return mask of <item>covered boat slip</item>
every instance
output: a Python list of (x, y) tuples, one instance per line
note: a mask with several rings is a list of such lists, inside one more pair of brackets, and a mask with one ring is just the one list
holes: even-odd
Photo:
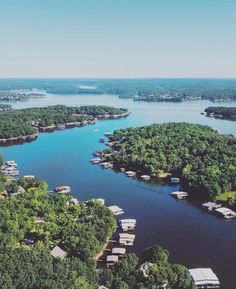
[(121, 229), (124, 231), (134, 230), (136, 226), (136, 219), (123, 219), (119, 221)]
[(215, 212), (221, 216), (222, 216), (226, 219), (231, 219), (236, 217), (236, 213), (230, 209), (225, 207), (221, 207), (216, 209), (215, 208)]
[(109, 206), (108, 209), (110, 209), (115, 216), (119, 215), (124, 214), (123, 208), (122, 210), (120, 207), (119, 207), (115, 205), (111, 206)]
[(197, 288), (203, 289), (207, 289), (220, 288), (220, 283), (217, 277), (213, 271), (209, 268), (196, 268), (194, 269), (190, 269), (189, 272)]
[(208, 211), (212, 211), (221, 207), (221, 205), (219, 204), (217, 204), (213, 202), (206, 202), (205, 204), (204, 202), (201, 206), (202, 208), (208, 210)]
[(180, 200), (187, 198), (189, 195), (187, 192), (179, 191), (175, 191), (177, 192), (172, 192), (171, 195), (177, 199)]
[(124, 233), (120, 233), (119, 236), (119, 241), (120, 245), (129, 246), (133, 246), (135, 238), (135, 235), (133, 234)]

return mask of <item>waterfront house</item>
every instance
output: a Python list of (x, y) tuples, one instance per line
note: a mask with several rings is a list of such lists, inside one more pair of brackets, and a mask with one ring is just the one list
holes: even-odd
[(149, 276), (151, 267), (153, 266), (153, 263), (149, 262), (146, 261), (146, 262), (140, 265), (137, 271), (142, 273), (145, 278), (147, 278)]
[(236, 217), (236, 213), (230, 209), (225, 207), (222, 207), (215, 209), (215, 212), (219, 215), (226, 219), (231, 219)]
[(209, 268), (196, 268), (194, 269), (190, 269), (189, 272), (193, 281), (197, 288), (203, 289), (207, 289), (220, 288), (220, 283), (217, 277), (213, 271)]
[(124, 213), (123, 209), (122, 209), (119, 207), (115, 205), (113, 206), (108, 207), (108, 209), (110, 209), (115, 216), (120, 215)]
[(172, 192), (171, 195), (179, 200), (180, 200), (184, 199), (188, 197), (188, 193), (187, 192), (177, 191), (176, 192)]
[(66, 257), (67, 253), (68, 252), (66, 252), (59, 247), (60, 246), (55, 246), (51, 252), (50, 253), (53, 257), (63, 259)]

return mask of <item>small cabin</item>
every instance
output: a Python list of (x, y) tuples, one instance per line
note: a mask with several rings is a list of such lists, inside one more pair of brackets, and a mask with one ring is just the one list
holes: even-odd
[(196, 268), (194, 269), (190, 269), (189, 272), (194, 283), (197, 288), (206, 289), (220, 288), (220, 283), (217, 277), (213, 271), (209, 268)]
[(63, 259), (66, 257), (67, 253), (68, 252), (66, 252), (58, 246), (55, 246), (51, 252), (50, 253), (53, 257)]

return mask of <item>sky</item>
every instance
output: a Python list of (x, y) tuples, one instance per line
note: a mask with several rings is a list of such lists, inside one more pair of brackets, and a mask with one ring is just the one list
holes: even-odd
[(45, 77), (102, 78), (149, 77), (215, 77), (236, 78), (236, 0), (0, 0), (0, 77)]

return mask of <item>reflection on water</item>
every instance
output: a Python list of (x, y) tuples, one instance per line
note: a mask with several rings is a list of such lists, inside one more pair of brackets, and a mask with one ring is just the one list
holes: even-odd
[[(185, 201), (177, 201), (169, 195), (172, 191), (177, 190), (179, 186), (171, 186), (160, 184), (147, 183), (127, 178), (124, 174), (110, 170), (103, 170), (98, 166), (91, 165), (90, 161), (93, 152), (104, 147), (99, 141), (106, 131), (112, 131), (119, 128), (147, 125), (153, 123), (160, 123), (173, 121), (178, 122), (182, 121), (209, 125), (223, 133), (231, 133), (236, 135), (236, 126), (234, 122), (219, 120), (208, 118), (200, 114), (207, 106), (218, 105), (205, 101), (192, 101), (180, 103), (155, 103), (135, 102), (108, 95), (67, 95), (59, 96), (49, 94), (46, 98), (14, 103), (15, 108), (34, 106), (43, 106), (57, 104), (73, 105), (98, 104), (122, 107), (127, 107), (132, 113), (130, 117), (116, 120), (100, 121), (96, 125), (49, 133), (40, 134), (37, 141), (27, 144), (3, 148), (0, 149), (6, 159), (16, 159), (22, 174), (33, 174), (48, 181), (51, 187), (62, 184), (68, 184), (72, 187), (73, 193), (79, 199), (85, 200), (94, 197), (105, 198), (108, 205), (118, 205), (126, 211), (125, 217), (137, 218), (136, 242), (133, 250), (139, 254), (144, 247), (157, 243), (171, 251), (171, 261), (181, 263), (189, 267), (211, 267), (217, 274), (222, 282), (222, 289), (233, 289), (236, 260), (236, 221), (226, 222), (202, 211), (196, 203)], [(235, 101), (224, 105), (236, 105)]]

